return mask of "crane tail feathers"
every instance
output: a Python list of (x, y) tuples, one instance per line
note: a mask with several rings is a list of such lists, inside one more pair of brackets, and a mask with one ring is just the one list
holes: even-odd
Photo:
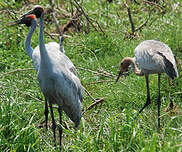
[(60, 51), (65, 54), (65, 51), (63, 45), (64, 37), (62, 36), (60, 36), (59, 39)]
[(174, 66), (166, 57), (166, 56), (159, 52), (157, 53), (162, 56), (164, 61), (165, 66), (164, 69), (168, 76), (172, 79), (175, 79), (173, 78), (178, 77), (178, 75), (177, 68), (176, 70)]

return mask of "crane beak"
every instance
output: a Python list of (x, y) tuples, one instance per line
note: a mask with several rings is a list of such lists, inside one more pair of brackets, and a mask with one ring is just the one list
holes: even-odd
[(120, 70), (119, 72), (115, 83), (117, 83), (119, 79), (122, 74), (122, 72)]
[(8, 23), (8, 26), (15, 26), (20, 24), (24, 24), (23, 23), (22, 17), (21, 19), (11, 22)]
[(32, 10), (28, 12), (23, 15), (22, 15), (20, 19), (13, 22), (11, 22), (10, 21), (9, 26), (13, 26), (21, 24), (24, 24), (23, 19), (28, 15), (33, 14), (33, 10)]
[(121, 67), (120, 71), (118, 73), (117, 80), (116, 78), (116, 83), (117, 83), (119, 79), (125, 70)]
[(23, 18), (28, 15), (33, 14), (34, 14), (34, 10), (32, 10), (22, 15), (21, 18)]

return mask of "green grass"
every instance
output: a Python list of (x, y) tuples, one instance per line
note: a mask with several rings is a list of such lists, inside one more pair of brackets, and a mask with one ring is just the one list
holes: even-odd
[[(181, 22), (182, 12), (181, 2), (171, 0), (166, 2), (160, 1), (159, 3), (165, 10), (165, 14), (160, 8), (142, 3), (138, 5), (128, 2), (131, 8), (134, 22), (136, 27), (143, 23), (147, 18), (149, 9), (155, 8), (147, 25), (141, 30), (137, 32), (136, 37), (126, 37), (126, 34), (132, 32), (128, 18), (127, 11), (122, 2), (106, 3), (105, 0), (99, 1), (94, 0), (92, 1), (85, 0), (82, 4), (85, 11), (87, 11), (89, 16), (98, 21), (102, 28), (105, 32), (106, 36), (102, 35), (102, 32), (98, 32), (90, 25), (91, 32), (87, 34), (83, 31), (79, 32), (65, 33), (70, 38), (65, 38), (64, 45), (67, 55), (79, 70), (79, 77), (84, 87), (96, 98), (104, 98), (103, 104), (86, 111), (89, 105), (93, 103), (92, 99), (84, 93), (83, 112), (81, 124), (79, 129), (75, 130), (72, 123), (67, 116), (63, 115), (63, 119), (70, 126), (69, 130), (64, 129), (63, 134), (63, 151), (70, 151), (81, 152), (96, 151), (102, 152), (109, 151), (132, 151), (141, 152), (156, 151), (167, 152), (182, 151), (182, 117), (181, 113), (182, 105), (181, 101), (182, 97), (181, 63), (182, 59), (182, 26)], [(8, 27), (8, 22), (14, 20), (15, 16), (8, 13), (7, 9), (16, 11), (18, 17), (31, 7), (23, 1), (19, 1), (15, 3), (13, 1), (8, 3), (0, 2), (0, 17), (1, 21), (0, 32), (0, 151), (6, 152), (41, 151), (55, 151), (52, 129), (39, 128), (39, 124), (44, 120), (44, 102), (44, 98), (39, 87), (35, 70), (28, 70), (27, 68), (33, 68), (32, 62), (26, 54), (24, 48), (24, 39), (29, 29), (23, 26), (15, 27)], [(157, 75), (152, 75), (149, 77), (150, 83), (150, 89), (152, 104), (147, 108), (135, 119), (137, 113), (146, 101), (146, 89), (144, 77), (138, 77), (130, 70), (128, 76), (124, 76), (120, 79), (119, 83), (115, 84), (115, 77), (107, 77), (95, 74), (84, 69), (89, 69), (98, 72), (99, 69), (109, 72), (116, 76), (119, 68), (119, 63), (122, 58), (126, 56), (134, 57), (134, 50), (137, 45), (144, 40), (157, 38), (169, 45), (179, 62), (178, 69), (179, 77), (173, 81), (173, 85), (169, 85), (166, 74), (162, 74), (161, 95), (161, 132), (157, 134)], [(173, 101), (178, 107), (178, 113), (169, 114), (164, 111), (170, 101), (169, 94)], [(49, 33), (54, 33), (55, 27), (52, 20), (48, 20), (50, 15), (46, 15), (45, 30)], [(33, 36), (32, 43), (33, 48), (38, 45), (38, 29)], [(63, 8), (71, 13), (70, 3), (66, 1)], [(86, 19), (82, 16), (81, 23), (83, 29), (86, 28)], [(61, 25), (67, 22), (68, 18), (58, 18)], [(45, 38), (46, 42), (55, 41), (45, 33)], [(48, 1), (42, 1), (38, 4), (47, 8)], [(17, 69), (27, 69), (24, 71), (10, 72)], [(55, 110), (56, 120), (58, 124), (58, 117), (57, 110)], [(180, 3), (175, 11), (174, 7), (176, 3)], [(50, 117), (48, 122), (52, 123)], [(105, 81), (100, 84), (99, 81)], [(57, 138), (57, 144), (59, 148), (59, 145)], [(57, 37), (54, 38), (58, 41)]]

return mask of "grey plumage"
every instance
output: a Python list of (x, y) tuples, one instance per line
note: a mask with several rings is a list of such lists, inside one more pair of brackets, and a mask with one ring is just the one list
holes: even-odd
[(171, 50), (167, 45), (162, 42), (161, 42), (158, 40), (146, 40), (139, 44), (135, 49), (135, 60), (137, 65), (139, 66), (143, 73), (150, 74), (161, 73), (165, 72), (167, 73), (169, 77), (173, 78), (178, 76), (178, 73), (174, 56)]
[[(151, 102), (150, 98), (149, 85), (149, 74), (158, 74), (158, 97), (157, 101), (158, 105), (158, 128), (160, 128), (160, 107), (161, 103), (160, 98), (160, 75), (165, 72), (172, 80), (176, 77), (178, 77), (178, 73), (176, 64), (174, 56), (171, 50), (167, 45), (162, 42), (158, 40), (147, 40), (142, 42), (135, 48), (135, 57), (133, 58), (129, 57), (125, 57), (121, 62), (121, 65), (119, 73), (116, 82), (120, 79), (119, 78), (126, 69), (131, 65), (136, 75), (141, 76), (145, 76), (146, 81), (147, 93), (147, 100), (145, 104), (141, 109), (139, 112), (140, 114)], [(139, 67), (140, 69), (137, 68)]]
[[(60, 39), (60, 44), (53, 42), (49, 44), (44, 44), (43, 33), (44, 9), (39, 6), (24, 15), (23, 16), (19, 23), (21, 23), (29, 25), (33, 24), (27, 36), (25, 44), (27, 53), (34, 63), (34, 65), (38, 74), (38, 79), (40, 88), (44, 95), (45, 99), (45, 119), (47, 129), (48, 115), (48, 102), (50, 107), (52, 120), (52, 126), (54, 134), (54, 139), (56, 139), (56, 135), (55, 128), (56, 130), (56, 125), (53, 112), (52, 104), (58, 104), (58, 110), (60, 118), (60, 124), (62, 125), (62, 109), (66, 113), (69, 118), (74, 122), (76, 128), (80, 124), (81, 118), (81, 108), (82, 94), (83, 88), (79, 79), (77, 76), (77, 71), (70, 59), (63, 53), (64, 51), (62, 45), (62, 39)], [(35, 16), (28, 14), (34, 14), (38, 17), (40, 17), (39, 40), (39, 46), (33, 50), (30, 44), (32, 35), (36, 27)], [(60, 147), (62, 142), (62, 126), (59, 125)], [(60, 149), (61, 151), (61, 146)]]
[(164, 68), (165, 71), (170, 78), (173, 79), (176, 77), (178, 77), (178, 73), (175, 65), (175, 68), (174, 66), (166, 57), (166, 56), (159, 52), (157, 53), (163, 57), (164, 65), (165, 65)]
[[(51, 113), (53, 128), (54, 135), (54, 139), (56, 139), (56, 131), (55, 133), (56, 125), (53, 113), (52, 104), (57, 104), (58, 106), (58, 110), (60, 118), (60, 124), (62, 125), (62, 110), (66, 113), (69, 118), (75, 123), (75, 128), (76, 126), (77, 128), (80, 123), (81, 119), (81, 110), (82, 92), (82, 88), (83, 88), (79, 79), (70, 69), (66, 63), (64, 61), (62, 57), (65, 54), (58, 50), (54, 50), (54, 52), (47, 51), (47, 50), (44, 43), (43, 34), (44, 12), (43, 8), (39, 7), (39, 9), (42, 13), (40, 19), (39, 38), (40, 60), (40, 67), (38, 73), (38, 75), (39, 85), (44, 95), (46, 100), (45, 105), (47, 105), (47, 101), (49, 102)], [(62, 127), (63, 126), (59, 126), (60, 143), (60, 147), (62, 144)], [(47, 114), (46, 119), (47, 121), (48, 116)], [(73, 62), (69, 63), (70, 64)], [(60, 149), (61, 151), (61, 146)]]

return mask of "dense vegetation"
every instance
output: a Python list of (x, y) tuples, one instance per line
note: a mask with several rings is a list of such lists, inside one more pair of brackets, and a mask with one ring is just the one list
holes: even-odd
[[(167, 152), (182, 151), (182, 88), (181, 71), (182, 53), (182, 1), (174, 0), (165, 1), (159, 0), (156, 4), (152, 1), (142, 0), (137, 0), (139, 5), (132, 1), (127, 1), (135, 27), (136, 28), (142, 24), (149, 18), (147, 24), (139, 30), (133, 33), (132, 32), (127, 10), (123, 0), (114, 0), (110, 3), (105, 0), (85, 0), (79, 3), (90, 19), (88, 30), (87, 20), (83, 14), (79, 17), (80, 30), (75, 30), (74, 26), (70, 27), (65, 33), (64, 47), (66, 51), (66, 55), (70, 58), (77, 68), (79, 72), (79, 77), (83, 85), (92, 95), (96, 99), (104, 98), (103, 104), (99, 104), (90, 110), (86, 110), (94, 101), (84, 92), (83, 112), (81, 124), (79, 130), (75, 130), (71, 121), (64, 115), (63, 120), (68, 123), (70, 129), (64, 129), (63, 136), (63, 147), (64, 151), (86, 152), (97, 151), (165, 151)], [(26, 54), (24, 47), (24, 40), (29, 28), (22, 26), (12, 27), (8, 27), (8, 23), (14, 20), (22, 14), (37, 4), (44, 6), (46, 10), (50, 9), (49, 1), (40, 1), (34, 0), (24, 1), (19, 0), (10, 2), (0, 1), (0, 15), (1, 21), (0, 32), (0, 151), (6, 152), (41, 151), (55, 151), (53, 136), (51, 126), (47, 131), (44, 127), (40, 127), (40, 123), (44, 121), (44, 99), (39, 87), (35, 70), (32, 70), (33, 66), (32, 62)], [(149, 77), (150, 81), (151, 96), (152, 104), (147, 108), (136, 118), (137, 113), (146, 101), (146, 89), (144, 77), (138, 77), (129, 70), (128, 75), (122, 77), (117, 85), (114, 83), (119, 67), (119, 63), (122, 58), (126, 56), (134, 57), (134, 50), (137, 45), (144, 40), (156, 38), (167, 44), (172, 50), (178, 61), (178, 67), (179, 77), (169, 84), (167, 74), (162, 74), (161, 95), (161, 130), (159, 134), (157, 131), (157, 75), (152, 75)], [(70, 20), (72, 7), (75, 11), (75, 5), (71, 6), (69, 1), (57, 0), (55, 5), (56, 15), (60, 25), (64, 25)], [(51, 33), (56, 33), (56, 28), (50, 13), (47, 13), (45, 21), (45, 42), (58, 41), (58, 37)], [(38, 29), (33, 36), (32, 43), (33, 48), (38, 45)], [(174, 102), (175, 106), (172, 112), (165, 112), (170, 100)], [(55, 108), (56, 119), (58, 124), (58, 116), (57, 111)], [(99, 28), (98, 23), (103, 31)], [(49, 122), (51, 125), (51, 118)]]

